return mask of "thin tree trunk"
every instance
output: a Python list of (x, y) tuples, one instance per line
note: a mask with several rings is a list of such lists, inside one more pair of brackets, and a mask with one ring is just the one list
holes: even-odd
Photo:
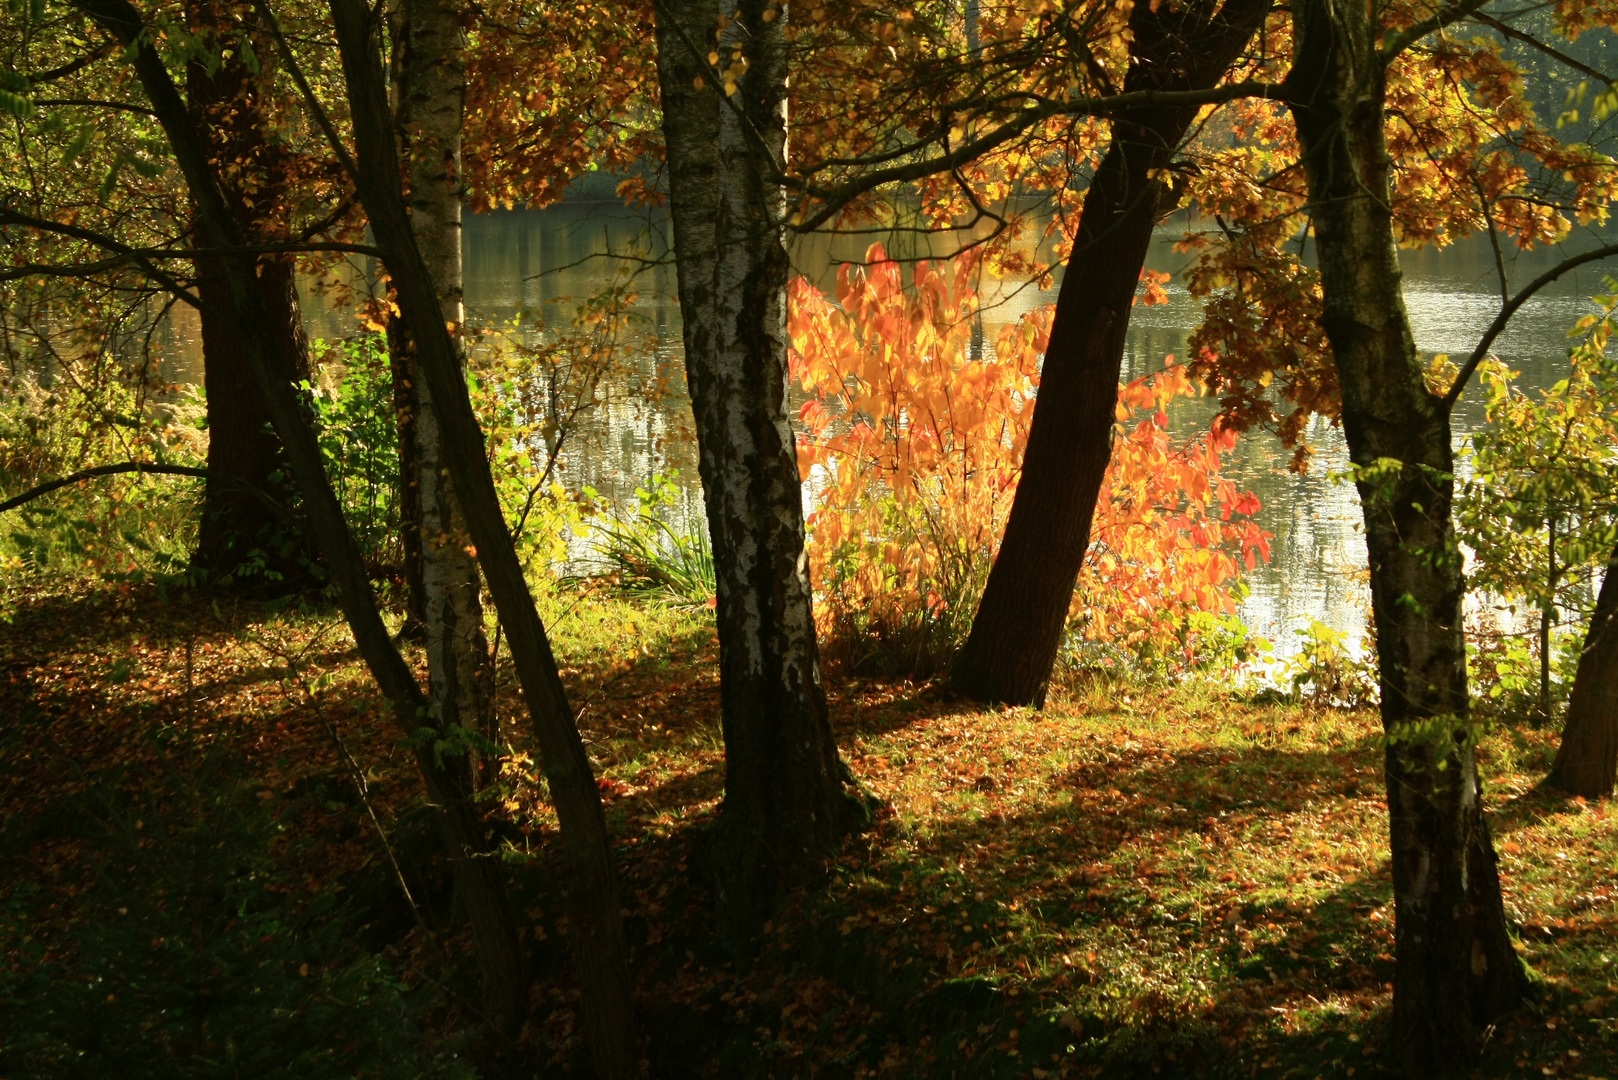
[[(459, 353), (463, 317), (462, 291), (460, 146), (465, 93), (464, 39), (460, 25), (461, 11), (455, 0), (403, 0), (403, 33), (393, 44), (401, 53), (393, 67), (399, 86), (399, 121), (406, 157), (410, 195), (410, 225)], [(413, 391), (419, 406), (411, 412), (414, 441), (416, 494), (419, 502), (422, 601), (432, 707), (445, 730), (463, 726), (497, 738), (490, 657), (484, 629), (480, 577), (445, 462), (442, 435), (428, 386), (418, 377), (412, 343), (402, 350), (403, 387)], [(492, 918), (489, 911), (470, 911), (479, 954), (486, 1017), (497, 1030), (514, 1035), (528, 1013), (527, 980), (520, 942), (511, 921)], [(410, 341), (409, 323), (405, 320), (397, 335)]]
[(394, 282), (401, 313), (412, 332), (418, 369), (440, 426), (444, 459), (503, 626), (530, 714), (570, 863), (570, 920), (584, 996), (586, 1026), (597, 1072), (609, 1080), (632, 1076), (638, 1069), (632, 993), (610, 841), (595, 780), (493, 484), (484, 441), (464, 383), (459, 354), (446, 323), (431, 276), (414, 239), (399, 182), (400, 172), (374, 21), (365, 0), (332, 0), (330, 7), (341, 53), (354, 138), (359, 192), (386, 268)]
[(1302, 148), (1324, 292), (1323, 324), (1333, 349), (1341, 384), (1343, 425), (1358, 481), (1366, 529), (1379, 668), (1396, 913), (1396, 969), (1391, 1044), (1408, 1076), (1464, 1075), (1478, 1056), (1485, 1027), (1516, 1007), (1527, 992), (1526, 976), (1509, 937), (1492, 841), (1483, 808), (1468, 712), (1462, 615), (1463, 567), (1451, 526), (1453, 467), (1448, 410), (1426, 387), (1402, 297), (1400, 268), (1389, 206), (1389, 161), (1384, 139), (1385, 68), (1366, 7), (1304, 0), (1294, 8), (1297, 39), (1289, 96)]
[(408, 330), (397, 315), (391, 315), (386, 326), (395, 417), (400, 515), (401, 573), (405, 587), (405, 619), (399, 635), (405, 640), (423, 642), (426, 636), (426, 605), (423, 575), (423, 529), (416, 419), (420, 409), (415, 387), (415, 371), (410, 356), (412, 348)]
[[(278, 315), (265, 301), (256, 257), (246, 252), (223, 256), (239, 337), (303, 501), (311, 529), (321, 549), (361, 655), (393, 709), (396, 721), (413, 744), (430, 800), (440, 809), (448, 848), (480, 949), (480, 964), (498, 960), (483, 949), (486, 941), (518, 940), (498, 861), (489, 843), (472, 796), (470, 764), (461, 739), (440, 726), (406, 663), (394, 647), (377, 607), (365, 566), (324, 470), (321, 454), (303, 407), (275, 352)], [(125, 0), (84, 0), (77, 6), (125, 44), (151, 105), (172, 146), (205, 230), (223, 246), (242, 247), (248, 238), (226, 199), (205, 144), (143, 26), (139, 13)]]
[[(207, 479), (193, 565), (215, 581), (251, 576), (255, 585), (276, 590), (294, 586), (306, 577), (304, 552), (292, 518), (278, 514), (250, 489), (255, 487), (290, 502), (292, 488), (269, 479), (285, 462), (237, 328), (230, 288), (222, 258), (211, 256), (196, 259), (209, 441)], [(283, 156), (266, 136), (264, 115), (258, 104), (252, 76), (239, 58), (230, 58), (210, 73), (200, 61), (187, 64), (187, 90), (193, 122), (203, 131), (215, 155), (245, 164), (223, 192), (250, 232), (261, 233), (276, 203), (254, 188), (283, 183)], [(290, 257), (264, 260), (258, 288), (270, 317), (270, 350), (284, 377), (293, 383), (309, 377), (310, 364)], [(205, 30), (216, 16), (205, 7), (192, 12), (193, 22)], [(209, 231), (199, 225), (192, 230), (200, 248), (212, 246)]]
[(1618, 547), (1608, 563), (1577, 667), (1562, 740), (1548, 781), (1556, 787), (1589, 799), (1604, 798), (1612, 794), (1618, 777)]
[[(955, 663), (952, 680), (959, 690), (979, 700), (1042, 705), (1090, 536), (1094, 508), (1109, 461), (1121, 365), (1133, 298), (1166, 188), (1159, 174), (1170, 163), (1196, 114), (1196, 108), (1140, 110), (1114, 120), (1111, 144), (1086, 193), (1078, 232), (1060, 290), (1021, 473), (1004, 536), (967, 641)], [(1233, 63), (1269, 11), (1269, 0), (1233, 0), (1221, 9), (1207, 1), (1188, 5), (1136, 4), (1131, 17), (1132, 59), (1124, 91), (1201, 89), (1215, 85)]]
[[(721, 55), (742, 47), (750, 64), (728, 103), (703, 62), (717, 22), (732, 6), (704, 0), (676, 0), (658, 7), (659, 68), (687, 371), (716, 573), (722, 720), (726, 759), (725, 794), (713, 843), (721, 926), (739, 938), (762, 922), (784, 891), (817, 878), (863, 810), (846, 792), (820, 677), (804, 549), (803, 511), (794, 437), (787, 415), (786, 286), (790, 267), (779, 229), (786, 208), (783, 193), (771, 180), (770, 156), (783, 157), (786, 139), (786, 56), (782, 24), (769, 0), (745, 0), (717, 43)], [(762, 147), (745, 131), (731, 105), (743, 110)]]

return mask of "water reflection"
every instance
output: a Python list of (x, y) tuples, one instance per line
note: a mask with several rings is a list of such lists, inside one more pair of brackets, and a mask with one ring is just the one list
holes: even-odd
[[(506, 323), (522, 310), (543, 310), (602, 288), (629, 263), (610, 257), (633, 251), (640, 260), (638, 312), (649, 330), (649, 345), (664, 361), (677, 361), (681, 350), (673, 268), (667, 261), (666, 221), (611, 204), (573, 203), (538, 212), (511, 211), (467, 219), (466, 293), (469, 310), (490, 323)], [(1238, 483), (1257, 492), (1264, 504), (1260, 523), (1275, 535), (1272, 561), (1249, 576), (1251, 592), (1240, 613), (1254, 631), (1272, 639), (1282, 654), (1293, 652), (1296, 631), (1315, 618), (1358, 636), (1368, 611), (1363, 540), (1357, 530), (1360, 514), (1352, 486), (1330, 479), (1347, 465), (1341, 432), (1317, 418), (1308, 435), (1318, 452), (1307, 476), (1287, 473), (1289, 455), (1270, 434), (1254, 433), (1243, 439), (1227, 470)], [(1403, 251), (1406, 301), (1420, 349), (1466, 356), (1500, 307), (1500, 288), (1488, 239), (1477, 236), (1442, 250)], [(569, 478), (623, 500), (654, 471), (673, 462), (691, 483), (695, 477), (687, 402), (673, 395), (658, 408), (615, 405), (600, 418), (602, 428), (567, 462)], [(1567, 331), (1592, 308), (1587, 298), (1602, 288), (1602, 268), (1586, 266), (1548, 287), (1522, 308), (1493, 350), (1523, 371), (1526, 385), (1549, 385), (1564, 374)], [(1168, 304), (1134, 309), (1124, 363), (1127, 379), (1158, 371), (1170, 356), (1181, 358), (1201, 311), (1177, 279), (1190, 257), (1173, 249), (1187, 227), (1181, 221), (1158, 229), (1147, 267), (1172, 273)], [(885, 239), (891, 251), (919, 254), (913, 234), (808, 237), (793, 249), (794, 267), (829, 292), (840, 262), (860, 259), (871, 239)], [(991, 344), (999, 326), (1056, 297), (1019, 282), (987, 282), (985, 288), (983, 339)], [(1568, 254), (1550, 249), (1513, 254), (1507, 273), (1517, 288)], [(1207, 422), (1215, 405), (1206, 399), (1178, 405), (1174, 426), (1189, 433)], [(1475, 393), (1455, 411), (1457, 439), (1476, 429), (1484, 417)], [(958, 247), (959, 236), (932, 239), (934, 254)]]
[[(643, 376), (661, 367), (672, 372), (666, 396), (653, 406), (629, 394), (611, 394), (562, 456), (563, 478), (571, 486), (588, 484), (616, 501), (632, 504), (635, 487), (670, 466), (680, 470), (693, 514), (697, 505), (695, 446), (681, 369), (680, 321), (666, 217), (607, 202), (570, 202), (542, 211), (509, 211), (467, 216), (465, 227), (465, 291), (469, 320), (531, 345), (546, 324), (565, 325), (575, 303), (633, 272), (636, 290), (634, 344)], [(1317, 418), (1308, 434), (1318, 453), (1307, 476), (1286, 472), (1290, 454), (1265, 432), (1244, 437), (1226, 470), (1239, 485), (1254, 490), (1264, 503), (1260, 523), (1275, 535), (1272, 561), (1249, 575), (1251, 592), (1240, 613), (1253, 631), (1270, 638), (1284, 656), (1296, 648), (1294, 631), (1317, 619), (1358, 636), (1369, 607), (1359, 510), (1352, 487), (1330, 479), (1347, 465), (1341, 433)], [(1406, 301), (1419, 348), (1464, 358), (1500, 307), (1500, 289), (1492, 250), (1483, 236), (1444, 248), (1402, 252)], [(1565, 375), (1568, 330), (1593, 307), (1587, 298), (1602, 290), (1603, 267), (1593, 263), (1570, 273), (1528, 301), (1493, 347), (1498, 355), (1523, 371), (1522, 384), (1545, 387)], [(1188, 227), (1182, 220), (1159, 228), (1148, 258), (1148, 269), (1171, 273), (1167, 304), (1134, 309), (1124, 360), (1126, 379), (1160, 370), (1170, 356), (1181, 358), (1201, 311), (1178, 280), (1190, 257), (1173, 249)], [(959, 247), (962, 236), (932, 237), (922, 249), (915, 234), (812, 236), (793, 248), (794, 267), (829, 292), (841, 262), (861, 259), (871, 240), (881, 238), (896, 255), (944, 254)], [(1000, 326), (1056, 297), (1022, 282), (989, 280), (983, 283), (983, 340), (990, 349)], [(1570, 248), (1512, 253), (1506, 269), (1515, 289), (1575, 251), (1604, 241), (1589, 236)], [(346, 337), (358, 331), (350, 308), (327, 304), (304, 291), (311, 336)], [(201, 376), (193, 315), (181, 308), (166, 331), (182, 343), (174, 376), (180, 382)], [(1187, 435), (1206, 425), (1215, 407), (1211, 399), (1180, 401), (1172, 420)], [(1462, 400), (1454, 417), (1458, 441), (1483, 423), (1483, 404), (1475, 393)], [(354, 265), (353, 281), (374, 279), (375, 267)]]

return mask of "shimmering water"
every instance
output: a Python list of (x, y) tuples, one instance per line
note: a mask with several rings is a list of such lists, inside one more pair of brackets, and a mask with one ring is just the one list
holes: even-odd
[[(573, 203), (538, 212), (516, 211), (469, 217), (466, 228), (466, 294), (469, 314), (491, 324), (506, 324), (522, 310), (562, 316), (568, 299), (588, 296), (628, 269), (639, 266), (635, 309), (648, 361), (678, 364), (681, 350), (676, 294), (662, 220), (605, 203)], [(1330, 479), (1347, 464), (1341, 433), (1317, 420), (1308, 436), (1318, 451), (1308, 475), (1294, 476), (1285, 470), (1291, 454), (1266, 432), (1244, 436), (1226, 471), (1263, 500), (1260, 523), (1274, 534), (1271, 562), (1252, 573), (1242, 616), (1252, 630), (1273, 640), (1281, 654), (1292, 651), (1296, 631), (1316, 619), (1355, 635), (1361, 634), (1368, 606), (1360, 512), (1351, 486)], [(656, 408), (623, 401), (609, 406), (566, 464), (569, 482), (590, 484), (609, 496), (625, 500), (651, 473), (675, 465), (694, 484), (695, 466), (687, 404), (676, 379), (674, 391)], [(1485, 238), (1471, 238), (1447, 249), (1404, 252), (1405, 294), (1419, 348), (1464, 358), (1500, 307), (1494, 257)], [(1546, 385), (1560, 377), (1566, 362), (1566, 332), (1592, 308), (1588, 298), (1603, 289), (1600, 265), (1570, 273), (1526, 304), (1494, 347), (1496, 354), (1524, 370), (1524, 383)], [(1182, 221), (1159, 229), (1147, 267), (1172, 273), (1168, 304), (1134, 309), (1124, 367), (1129, 379), (1159, 370), (1170, 356), (1184, 357), (1186, 339), (1199, 320), (1199, 308), (1177, 279), (1188, 258), (1173, 249), (1187, 227)], [(893, 251), (917, 250), (905, 236), (812, 237), (793, 250), (795, 267), (824, 290), (833, 287), (838, 262), (859, 258), (871, 239), (885, 239)], [(984, 307), (984, 339), (991, 343), (999, 326), (1056, 297), (1019, 281), (990, 283)], [(1507, 270), (1513, 291), (1580, 247), (1577, 241), (1564, 249), (1509, 254)], [(1175, 415), (1176, 428), (1189, 433), (1211, 416), (1212, 401), (1190, 401)], [(1476, 393), (1456, 410), (1457, 440), (1465, 438), (1483, 419)], [(932, 240), (931, 254), (946, 254), (960, 241), (952, 237)], [(613, 258), (631, 251), (647, 264)]]

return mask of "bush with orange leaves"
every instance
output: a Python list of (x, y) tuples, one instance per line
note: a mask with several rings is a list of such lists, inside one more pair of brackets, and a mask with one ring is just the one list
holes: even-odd
[[(874, 244), (863, 264), (847, 264), (840, 270), (835, 303), (801, 278), (792, 284), (789, 324), (792, 372), (804, 392), (798, 462), (815, 502), (808, 520), (810, 571), (826, 655), (862, 671), (925, 674), (941, 669), (965, 636), (999, 543), (1017, 483), (1053, 312), (1046, 306), (1001, 329), (991, 355), (970, 356), (973, 323), (979, 308), (974, 255), (915, 266), (907, 289), (903, 269)], [(1167, 408), (1176, 397), (1196, 393), (1183, 368), (1174, 366), (1121, 388), (1114, 456), (1096, 509), (1091, 550), (1075, 593), (1071, 632), (1109, 654), (1183, 667), (1195, 661), (1198, 641), (1234, 609), (1241, 567), (1268, 556), (1268, 536), (1252, 519), (1259, 501), (1220, 476), (1221, 458), (1235, 445), (1235, 432), (1218, 430), (1181, 442), (1167, 432)]]

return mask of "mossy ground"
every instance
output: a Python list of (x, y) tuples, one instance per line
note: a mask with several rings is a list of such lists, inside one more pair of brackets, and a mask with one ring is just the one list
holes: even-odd
[[(747, 951), (727, 951), (712, 935), (703, 842), (723, 786), (714, 631), (707, 614), (569, 593), (542, 602), (616, 834), (648, 1058), (658, 1076), (1373, 1076), (1381, 1073), (1393, 965), (1380, 740), (1374, 715), (1250, 701), (1228, 686), (1077, 681), (1044, 710), (980, 710), (932, 685), (827, 676), (835, 729), (852, 770), (886, 805), (872, 831), (851, 840), (824, 888), (796, 899)], [(502, 712), (514, 753), (492, 798), (536, 971), (533, 1020), (515, 1047), (476, 1045), (476, 973), (409, 755), (359, 667), (335, 613), (97, 584), (58, 592), (13, 590), (0, 640), (0, 853), (1, 1075), (335, 1075), (588, 1074), (558, 892), (566, 877), (509, 671), (501, 670)], [(1555, 745), (1550, 732), (1497, 729), (1484, 744), (1487, 797), (1522, 955), (1538, 975), (1539, 1001), (1494, 1030), (1480, 1075), (1618, 1076), (1614, 905), (1618, 815), (1535, 787)]]

